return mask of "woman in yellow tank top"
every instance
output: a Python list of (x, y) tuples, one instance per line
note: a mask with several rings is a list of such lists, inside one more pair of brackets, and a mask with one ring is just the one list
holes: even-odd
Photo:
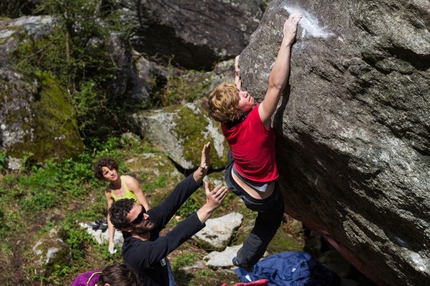
[[(116, 161), (110, 158), (102, 158), (95, 163), (95, 177), (98, 179), (108, 181), (109, 183), (105, 190), (105, 195), (107, 200), (108, 210), (109, 210), (114, 201), (127, 198), (132, 198), (138, 203), (143, 205), (146, 210), (150, 209), (149, 204), (141, 188), (139, 183), (136, 179), (129, 175), (119, 176), (118, 171), (118, 165)], [(116, 251), (114, 247), (114, 237), (115, 229), (111, 223), (108, 215), (107, 220), (108, 224), (109, 244), (108, 248), (110, 253), (114, 254)]]

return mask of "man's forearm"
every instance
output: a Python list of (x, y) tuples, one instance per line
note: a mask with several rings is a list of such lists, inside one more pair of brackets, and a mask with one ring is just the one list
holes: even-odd
[(199, 166), (197, 170), (193, 173), (193, 177), (196, 183), (200, 185), (203, 183), (203, 180), (205, 176), (205, 174), (203, 170), (203, 167)]
[(225, 186), (219, 185), (215, 187), (212, 191), (210, 191), (208, 182), (207, 181), (205, 185), (207, 201), (197, 212), (197, 215), (201, 222), (204, 223), (210, 217), (214, 210), (218, 208), (219, 207), (226, 196), (229, 189)]
[(215, 209), (216, 208), (211, 207), (206, 204), (205, 204), (197, 211), (197, 215), (200, 221), (200, 222), (205, 223), (209, 218), (212, 214)]
[(178, 225), (169, 232), (166, 235), (163, 239), (166, 239), (168, 242), (168, 250), (169, 254), (172, 251), (203, 228), (205, 227), (205, 224), (200, 222), (196, 214), (192, 214), (182, 222), (178, 223)]

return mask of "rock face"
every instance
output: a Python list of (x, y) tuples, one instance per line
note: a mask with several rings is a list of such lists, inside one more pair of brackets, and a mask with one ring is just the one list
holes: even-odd
[(283, 98), (274, 122), (277, 133), (277, 154), (280, 177), (287, 213), (300, 220), (308, 227), (323, 233), (344, 257), (378, 285), (426, 285), (430, 279), (430, 195), (430, 106), (428, 97), (430, 77), (430, 7), (427, 2), (399, 0), (395, 4), (391, 1), (289, 1), (273, 0), (269, 5), (258, 28), (252, 36), (249, 45), (241, 54), (242, 85), (260, 102), (264, 96), (270, 70), (279, 48), (284, 21), (291, 12), (297, 11), (303, 14), (292, 54), (289, 97)]
[[(24, 158), (29, 158), (33, 161), (41, 162), (54, 157), (59, 159), (76, 158), (79, 153), (83, 151), (83, 145), (79, 132), (75, 109), (67, 91), (52, 75), (41, 73), (30, 74), (17, 70), (8, 56), (17, 50), (19, 44), (24, 44), (28, 41), (39, 42), (46, 38), (52, 33), (53, 25), (53, 19), (49, 16), (32, 16), (0, 21), (0, 149), (5, 150), (8, 157), (8, 169), (20, 169)], [(130, 104), (146, 104), (150, 99), (145, 85), (147, 78), (143, 78), (135, 72), (131, 46), (119, 35), (112, 33), (105, 48), (111, 51), (110, 59), (115, 62), (117, 69), (114, 73), (116, 79), (109, 81), (106, 87), (109, 92), (111, 99), (120, 98), (122, 102)], [(151, 67), (151, 71), (156, 68)]]
[(137, 26), (132, 38), (133, 47), (139, 52), (163, 61), (167, 64), (174, 54), (172, 62), (186, 68), (199, 70), (203, 69), (210, 70), (215, 62), (232, 58), (241, 52), (245, 47), (251, 34), (257, 27), (263, 11), (263, 1), (255, 0), (240, 1), (236, 0), (227, 1), (217, 0), (208, 1), (190, 0), (144, 1), (126, 1), (122, 0), (121, 5), (125, 14), (124, 19)]
[(24, 36), (36, 40), (45, 34), (50, 32), (47, 26), (51, 21), (51, 17), (24, 17), (14, 20), (0, 21), (1, 31), (0, 38), (0, 148), (6, 151), (8, 158), (8, 169), (20, 169), (22, 158), (28, 156), (31, 160), (42, 161), (54, 157), (62, 159), (74, 157), (83, 150), (83, 144), (80, 138), (74, 110), (66, 90), (53, 78), (46, 74), (39, 73), (32, 76), (21, 74), (9, 61), (6, 56), (17, 48), (18, 38)]

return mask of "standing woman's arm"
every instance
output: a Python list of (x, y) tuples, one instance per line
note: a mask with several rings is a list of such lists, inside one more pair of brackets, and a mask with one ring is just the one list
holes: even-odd
[(113, 225), (110, 220), (109, 210), (112, 205), (114, 201), (112, 197), (110, 188), (108, 186), (105, 191), (105, 194), (107, 202), (107, 207), (108, 213), (107, 218), (108, 228), (109, 242), (108, 249), (111, 254), (113, 254), (117, 251), (115, 251), (114, 240), (115, 229)]

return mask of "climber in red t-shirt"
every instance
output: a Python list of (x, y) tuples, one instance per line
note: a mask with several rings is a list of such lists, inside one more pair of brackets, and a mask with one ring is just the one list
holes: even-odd
[(254, 99), (248, 92), (241, 89), (241, 82), (238, 56), (235, 61), (235, 84), (222, 84), (213, 90), (205, 102), (205, 107), (212, 118), (222, 123), (222, 131), (230, 147), (229, 160), (225, 170), (225, 178), (227, 186), (236, 194), (242, 198), (248, 208), (258, 212), (254, 228), (233, 260), (233, 264), (251, 272), (254, 266), (263, 255), (267, 247), (280, 225), (284, 213), (283, 199), (276, 180), (279, 175), (276, 165), (275, 142), (275, 134), (271, 126), (271, 118), (275, 112), (283, 91), (288, 81), (290, 64), (291, 47), (295, 39), (298, 24), (302, 15), (294, 13), (284, 22), (282, 43), (270, 74), (268, 88), (264, 100), (254, 107)]

